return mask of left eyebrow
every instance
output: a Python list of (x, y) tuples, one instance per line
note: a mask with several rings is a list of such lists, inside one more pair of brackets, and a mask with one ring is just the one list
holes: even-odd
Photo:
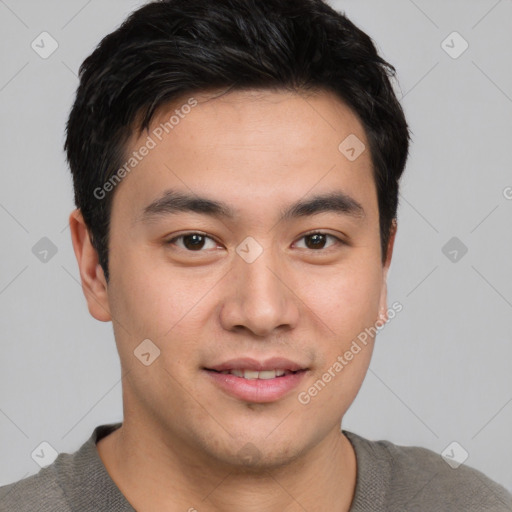
[[(168, 215), (174, 215), (184, 212), (192, 212), (219, 218), (233, 219), (236, 215), (234, 210), (227, 203), (202, 196), (171, 190), (167, 190), (161, 197), (155, 200), (145, 207), (137, 221), (146, 222)], [(358, 219), (366, 218), (366, 213), (362, 205), (352, 197), (341, 191), (336, 191), (331, 193), (316, 195), (307, 199), (302, 199), (281, 210), (279, 221), (288, 220), (294, 218), (310, 216), (326, 212), (332, 212)]]
[(341, 191), (337, 191), (325, 194), (316, 195), (308, 199), (297, 201), (281, 212), (280, 221), (299, 217), (310, 216), (325, 212), (331, 212), (355, 218), (362, 219), (366, 217), (366, 213), (362, 205), (352, 197)]

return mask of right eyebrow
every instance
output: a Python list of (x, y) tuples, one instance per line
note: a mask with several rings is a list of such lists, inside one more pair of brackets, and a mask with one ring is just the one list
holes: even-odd
[(161, 197), (155, 200), (144, 208), (141, 216), (137, 219), (138, 221), (147, 222), (166, 215), (175, 214), (182, 212), (194, 212), (220, 218), (223, 217), (232, 219), (235, 215), (234, 211), (225, 203), (208, 198), (189, 194), (167, 189)]

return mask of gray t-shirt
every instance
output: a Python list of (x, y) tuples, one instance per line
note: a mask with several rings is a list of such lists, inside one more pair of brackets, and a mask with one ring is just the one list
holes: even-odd
[[(438, 454), (424, 448), (399, 446), (387, 441), (371, 441), (348, 431), (343, 431), (354, 447), (357, 460), (357, 480), (354, 499), (349, 512), (439, 512), (487, 512), (512, 512), (512, 494), (477, 470), (463, 465), (453, 470)], [(97, 452), (96, 442), (119, 427), (121, 423), (96, 426), (91, 436), (74, 454), (60, 453), (54, 462), (34, 475), (0, 488), (0, 512), (135, 512), (132, 507), (110, 477)]]

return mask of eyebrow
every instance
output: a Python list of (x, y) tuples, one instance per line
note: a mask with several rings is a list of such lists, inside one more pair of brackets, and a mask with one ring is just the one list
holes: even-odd
[[(236, 212), (226, 203), (201, 196), (170, 190), (166, 190), (163, 195), (146, 206), (136, 221), (145, 223), (150, 222), (169, 215), (174, 215), (184, 212), (190, 212), (231, 220), (236, 217)], [(306, 199), (301, 199), (281, 210), (279, 221), (288, 220), (294, 218), (304, 217), (326, 212), (332, 212), (358, 219), (366, 218), (366, 213), (362, 205), (352, 197), (341, 191), (336, 191), (328, 193), (315, 195)]]

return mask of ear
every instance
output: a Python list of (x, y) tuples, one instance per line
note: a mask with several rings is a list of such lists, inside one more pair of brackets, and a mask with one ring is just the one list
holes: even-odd
[(97, 252), (91, 242), (88, 230), (82, 215), (79, 209), (75, 209), (70, 213), (69, 222), (73, 247), (78, 264), (81, 278), (82, 287), (88, 306), (90, 314), (97, 320), (106, 322), (111, 320), (110, 310), (109, 306), (107, 284), (103, 270), (100, 265)]
[(388, 242), (386, 260), (383, 266), (383, 276), (380, 300), (379, 307), (379, 323), (383, 324), (387, 322), (388, 318), (387, 295), (387, 276), (391, 262), (395, 238), (397, 230), (397, 221), (395, 217), (392, 221), (390, 229), (390, 233)]

